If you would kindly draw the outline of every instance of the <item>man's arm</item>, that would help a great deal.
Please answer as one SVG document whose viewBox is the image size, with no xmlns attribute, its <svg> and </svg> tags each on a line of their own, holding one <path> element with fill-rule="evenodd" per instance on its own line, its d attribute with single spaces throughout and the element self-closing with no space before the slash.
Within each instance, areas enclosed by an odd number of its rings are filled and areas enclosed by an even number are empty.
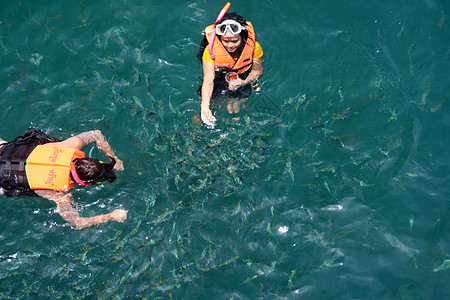
<svg viewBox="0 0 450 300">
<path fill-rule="evenodd" d="M 110 213 L 87 218 L 81 217 L 78 212 L 73 206 L 74 203 L 72 193 L 66 193 L 54 191 L 46 190 L 33 190 L 39 196 L 55 202 L 57 206 L 57 211 L 63 219 L 69 223 L 73 227 L 79 230 L 95 225 L 97 225 L 111 221 L 122 222 L 126 219 L 128 210 L 117 209 Z"/>
<path fill-rule="evenodd" d="M 52 143 L 52 144 L 63 147 L 70 147 L 75 148 L 81 150 L 89 144 L 95 142 L 98 149 L 104 153 L 108 156 L 114 157 L 116 161 L 114 168 L 119 171 L 123 171 L 124 167 L 123 168 L 123 163 L 115 154 L 105 137 L 100 130 L 95 130 L 84 132 L 72 137 L 60 142 Z"/>
</svg>

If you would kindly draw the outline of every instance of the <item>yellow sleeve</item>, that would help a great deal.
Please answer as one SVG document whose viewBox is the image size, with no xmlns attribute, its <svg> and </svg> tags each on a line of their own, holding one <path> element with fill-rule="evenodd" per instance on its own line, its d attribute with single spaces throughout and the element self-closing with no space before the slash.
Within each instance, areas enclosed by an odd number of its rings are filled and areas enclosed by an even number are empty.
<svg viewBox="0 0 450 300">
<path fill-rule="evenodd" d="M 253 59 L 255 60 L 261 58 L 263 55 L 263 50 L 261 46 L 258 41 L 255 41 L 255 47 L 253 53 Z"/>
<path fill-rule="evenodd" d="M 214 65 L 215 61 L 212 57 L 211 57 L 209 52 L 208 47 L 206 47 L 203 53 L 202 60 L 206 62 L 213 63 Z"/>
</svg>

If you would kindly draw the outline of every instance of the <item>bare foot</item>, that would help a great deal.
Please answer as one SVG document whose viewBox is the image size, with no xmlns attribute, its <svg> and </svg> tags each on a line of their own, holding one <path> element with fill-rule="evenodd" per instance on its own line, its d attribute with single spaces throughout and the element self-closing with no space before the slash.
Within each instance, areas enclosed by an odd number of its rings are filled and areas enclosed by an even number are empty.
<svg viewBox="0 0 450 300">
<path fill-rule="evenodd" d="M 227 110 L 229 114 L 233 114 L 234 110 L 234 105 L 236 100 L 237 102 L 237 98 L 228 98 L 227 101 Z"/>
<path fill-rule="evenodd" d="M 240 104 L 241 104 L 240 100 L 236 100 L 233 104 L 233 112 L 235 113 L 239 113 L 240 111 Z"/>
</svg>

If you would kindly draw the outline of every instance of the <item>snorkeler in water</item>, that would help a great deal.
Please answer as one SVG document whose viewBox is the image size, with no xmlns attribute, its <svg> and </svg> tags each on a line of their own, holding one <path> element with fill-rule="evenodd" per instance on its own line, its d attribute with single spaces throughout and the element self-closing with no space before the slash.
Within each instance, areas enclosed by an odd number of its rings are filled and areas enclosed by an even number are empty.
<svg viewBox="0 0 450 300">
<path fill-rule="evenodd" d="M 85 187 L 95 184 L 100 184 L 104 181 L 108 180 L 112 182 L 116 179 L 113 169 L 123 172 L 123 162 L 117 157 L 104 136 L 99 130 L 85 132 L 61 141 L 49 136 L 38 130 L 29 128 L 24 136 L 18 137 L 11 143 L 0 139 L 0 193 L 9 196 L 36 195 L 56 202 L 57 211 L 63 219 L 76 229 L 81 229 L 111 221 L 122 222 L 126 219 L 128 210 L 117 209 L 110 213 L 86 218 L 80 216 L 78 211 L 73 207 L 74 201 L 71 190 L 76 184 Z M 81 151 L 87 145 L 95 142 L 99 150 L 106 154 L 110 160 L 108 164 L 92 158 L 86 158 L 85 153 Z"/>
<path fill-rule="evenodd" d="M 201 118 L 204 123 L 208 125 L 213 125 L 216 120 L 211 111 L 211 101 L 221 95 L 225 96 L 227 100 L 227 110 L 229 114 L 240 113 L 240 104 L 245 104 L 252 92 L 252 83 L 256 82 L 263 72 L 263 51 L 261 45 L 255 40 L 255 32 L 251 22 L 243 20 L 245 19 L 236 13 L 226 13 L 222 15 L 229 7 L 229 3 L 227 3 L 215 23 L 205 28 L 205 36 L 200 47 L 199 59 L 202 58 L 203 76 L 203 82 L 198 92 L 201 96 Z"/>
</svg>

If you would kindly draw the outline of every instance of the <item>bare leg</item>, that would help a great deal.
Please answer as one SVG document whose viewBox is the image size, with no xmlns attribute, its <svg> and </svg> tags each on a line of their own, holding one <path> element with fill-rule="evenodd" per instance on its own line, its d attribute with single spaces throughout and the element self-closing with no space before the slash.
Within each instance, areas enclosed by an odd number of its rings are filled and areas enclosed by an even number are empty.
<svg viewBox="0 0 450 300">
<path fill-rule="evenodd" d="M 244 98 L 242 99 L 236 99 L 236 100 L 233 105 L 233 109 L 234 113 L 239 113 L 240 111 L 240 106 L 241 104 L 245 104 L 248 99 L 249 98 Z"/>
<path fill-rule="evenodd" d="M 240 100 L 240 102 L 244 107 L 245 109 L 245 103 L 247 102 L 248 98 L 244 98 Z"/>
<path fill-rule="evenodd" d="M 233 114 L 234 112 L 234 110 L 235 102 L 239 100 L 236 98 L 228 98 L 226 99 L 227 105 L 227 110 L 229 114 Z"/>
</svg>

